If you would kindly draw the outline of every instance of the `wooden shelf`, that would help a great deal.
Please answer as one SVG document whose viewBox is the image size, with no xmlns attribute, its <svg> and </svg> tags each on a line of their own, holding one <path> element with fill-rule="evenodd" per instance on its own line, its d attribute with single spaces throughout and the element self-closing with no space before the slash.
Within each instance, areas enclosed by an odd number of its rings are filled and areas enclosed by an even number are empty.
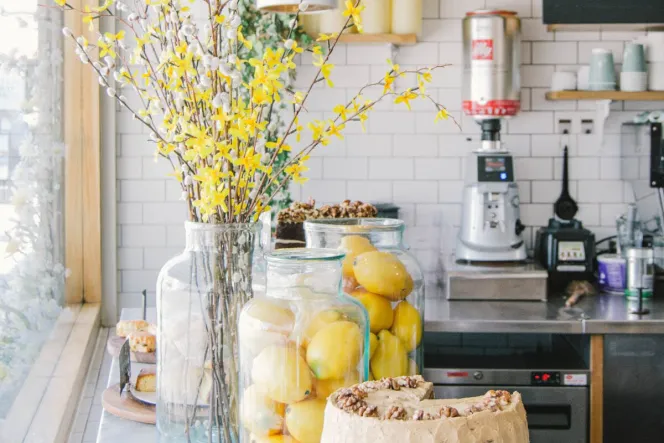
<svg viewBox="0 0 664 443">
<path fill-rule="evenodd" d="M 597 32 L 601 31 L 620 32 L 633 32 L 656 31 L 664 31 L 664 24 L 658 23 L 642 24 L 638 24 L 633 24 L 547 24 L 547 32 Z"/>
<path fill-rule="evenodd" d="M 340 38 L 339 41 L 343 43 L 357 44 L 376 43 L 382 43 L 400 45 L 413 45 L 417 43 L 417 38 L 416 34 L 357 34 L 343 33 Z"/>
<path fill-rule="evenodd" d="M 651 91 L 635 92 L 613 91 L 552 91 L 546 93 L 546 99 L 551 101 L 574 100 L 603 100 L 626 101 L 664 101 L 664 91 Z"/>
</svg>

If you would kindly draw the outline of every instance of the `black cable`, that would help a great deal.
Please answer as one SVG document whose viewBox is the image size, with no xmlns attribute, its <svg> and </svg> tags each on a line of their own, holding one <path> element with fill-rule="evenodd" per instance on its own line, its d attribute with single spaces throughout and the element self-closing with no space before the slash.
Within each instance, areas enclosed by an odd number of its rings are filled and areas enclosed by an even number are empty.
<svg viewBox="0 0 664 443">
<path fill-rule="evenodd" d="M 611 239 L 617 238 L 617 235 L 612 235 L 614 236 L 610 236 L 597 241 L 596 242 L 595 244 L 598 245 L 606 241 L 613 240 Z"/>
</svg>

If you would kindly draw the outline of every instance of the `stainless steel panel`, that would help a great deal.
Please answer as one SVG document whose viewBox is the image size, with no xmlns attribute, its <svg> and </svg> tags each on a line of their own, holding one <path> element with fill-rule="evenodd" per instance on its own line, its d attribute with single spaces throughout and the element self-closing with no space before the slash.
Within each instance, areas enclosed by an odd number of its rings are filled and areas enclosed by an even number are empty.
<svg viewBox="0 0 664 443">
<path fill-rule="evenodd" d="M 435 398 L 441 399 L 450 398 L 463 398 L 483 395 L 489 389 L 504 389 L 510 391 L 517 391 L 521 394 L 527 414 L 530 407 L 533 412 L 529 423 L 530 443 L 585 443 L 589 440 L 587 436 L 588 422 L 588 388 L 582 387 L 545 387 L 503 386 L 499 387 L 475 386 L 452 386 L 434 385 Z M 567 425 L 561 425 L 557 417 L 540 415 L 542 407 L 559 407 L 563 409 L 569 407 L 568 413 L 565 418 Z M 565 427 L 568 429 L 561 429 L 557 427 Z M 624 443 L 633 440 L 625 440 Z"/>
<path fill-rule="evenodd" d="M 584 374 L 589 381 L 590 370 L 567 369 L 503 369 L 463 368 L 425 368 L 423 372 L 425 379 L 435 384 L 454 385 L 479 385 L 483 386 L 492 385 L 510 385 L 531 388 L 531 372 L 559 372 L 563 378 L 565 374 Z"/>
</svg>

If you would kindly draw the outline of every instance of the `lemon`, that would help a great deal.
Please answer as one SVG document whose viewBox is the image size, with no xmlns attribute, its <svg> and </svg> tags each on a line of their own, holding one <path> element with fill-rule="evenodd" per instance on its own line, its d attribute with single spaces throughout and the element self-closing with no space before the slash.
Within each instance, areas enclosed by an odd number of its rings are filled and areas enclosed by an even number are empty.
<svg viewBox="0 0 664 443">
<path fill-rule="evenodd" d="M 318 312 L 309 322 L 302 337 L 302 344 L 306 347 L 318 331 L 327 325 L 343 319 L 343 314 L 335 310 L 332 309 Z"/>
<path fill-rule="evenodd" d="M 360 254 L 356 257 L 353 268 L 357 282 L 368 291 L 385 297 L 391 301 L 398 301 L 407 297 L 413 289 L 413 281 L 411 276 L 401 261 L 393 254 L 389 252 L 374 251 Z"/>
<path fill-rule="evenodd" d="M 355 369 L 361 357 L 362 351 L 362 335 L 358 325 L 349 321 L 339 321 L 330 324 L 319 330 L 308 345 L 306 359 L 316 378 L 325 380 L 343 378 L 351 371 Z"/>
<path fill-rule="evenodd" d="M 378 345 L 378 339 L 376 335 L 374 333 L 370 333 L 370 358 L 372 357 Z"/>
<path fill-rule="evenodd" d="M 320 443 L 323 428 L 326 400 L 315 398 L 292 404 L 287 407 L 285 418 L 286 426 L 290 435 L 298 441 L 302 443 Z"/>
<path fill-rule="evenodd" d="M 370 325 L 370 329 L 372 333 L 377 333 L 381 330 L 391 328 L 393 321 L 393 313 L 391 303 L 385 298 L 370 292 L 359 293 L 355 291 L 357 300 L 361 302 L 366 309 L 368 313 Z"/>
<path fill-rule="evenodd" d="M 350 294 L 353 291 L 358 287 L 358 283 L 354 276 L 344 276 L 342 280 L 342 288 L 343 292 Z"/>
<path fill-rule="evenodd" d="M 295 322 L 295 315 L 291 310 L 277 303 L 263 299 L 254 299 L 246 305 L 240 316 L 239 323 L 239 342 L 241 349 L 249 351 L 252 355 L 256 355 L 264 348 L 270 345 L 287 344 L 287 338 L 292 332 Z"/>
<path fill-rule="evenodd" d="M 300 443 L 290 436 L 283 435 L 279 435 L 275 435 L 264 437 L 257 436 L 253 435 L 250 436 L 250 443 Z"/>
<path fill-rule="evenodd" d="M 261 392 L 256 385 L 252 385 L 244 390 L 241 401 L 241 409 L 240 414 L 243 426 L 252 433 L 258 436 L 266 436 L 280 433 L 283 428 L 284 420 L 283 420 L 285 405 L 274 401 Z"/>
<path fill-rule="evenodd" d="M 404 345 L 399 338 L 396 337 L 386 330 L 382 330 L 378 335 L 378 346 L 371 360 L 371 370 L 372 374 L 377 380 L 386 377 L 394 377 L 406 375 L 408 372 L 408 357 Z"/>
<path fill-rule="evenodd" d="M 351 386 L 360 382 L 359 371 L 353 371 L 344 378 L 340 379 L 316 380 L 315 385 L 317 398 L 326 399 L 334 392 L 339 389 Z"/>
<path fill-rule="evenodd" d="M 355 235 L 343 237 L 339 249 L 343 250 L 346 254 L 345 258 L 342 265 L 342 272 L 344 277 L 354 277 L 353 264 L 356 256 L 365 252 L 376 251 L 376 249 L 367 238 Z"/>
<path fill-rule="evenodd" d="M 418 310 L 405 300 L 397 305 L 394 311 L 394 320 L 390 331 L 403 342 L 407 351 L 410 352 L 419 346 L 422 338 L 422 320 Z"/>
<path fill-rule="evenodd" d="M 312 390 L 312 376 L 304 359 L 295 347 L 268 346 L 254 359 L 251 373 L 253 382 L 258 385 L 258 389 L 274 401 L 282 403 L 291 403 L 299 401 L 309 396 Z"/>
</svg>

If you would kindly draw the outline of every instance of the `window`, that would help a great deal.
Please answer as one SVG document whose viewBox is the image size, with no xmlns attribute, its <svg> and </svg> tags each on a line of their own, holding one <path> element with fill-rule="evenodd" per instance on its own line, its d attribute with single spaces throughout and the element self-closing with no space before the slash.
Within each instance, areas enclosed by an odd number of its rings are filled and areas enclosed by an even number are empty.
<svg viewBox="0 0 664 443">
<path fill-rule="evenodd" d="M 64 153 L 62 123 L 62 14 L 54 8 L 39 7 L 37 0 L 0 0 L 0 421 L 7 412 L 60 312 L 64 296 L 65 275 L 63 238 L 63 159 Z"/>
</svg>

